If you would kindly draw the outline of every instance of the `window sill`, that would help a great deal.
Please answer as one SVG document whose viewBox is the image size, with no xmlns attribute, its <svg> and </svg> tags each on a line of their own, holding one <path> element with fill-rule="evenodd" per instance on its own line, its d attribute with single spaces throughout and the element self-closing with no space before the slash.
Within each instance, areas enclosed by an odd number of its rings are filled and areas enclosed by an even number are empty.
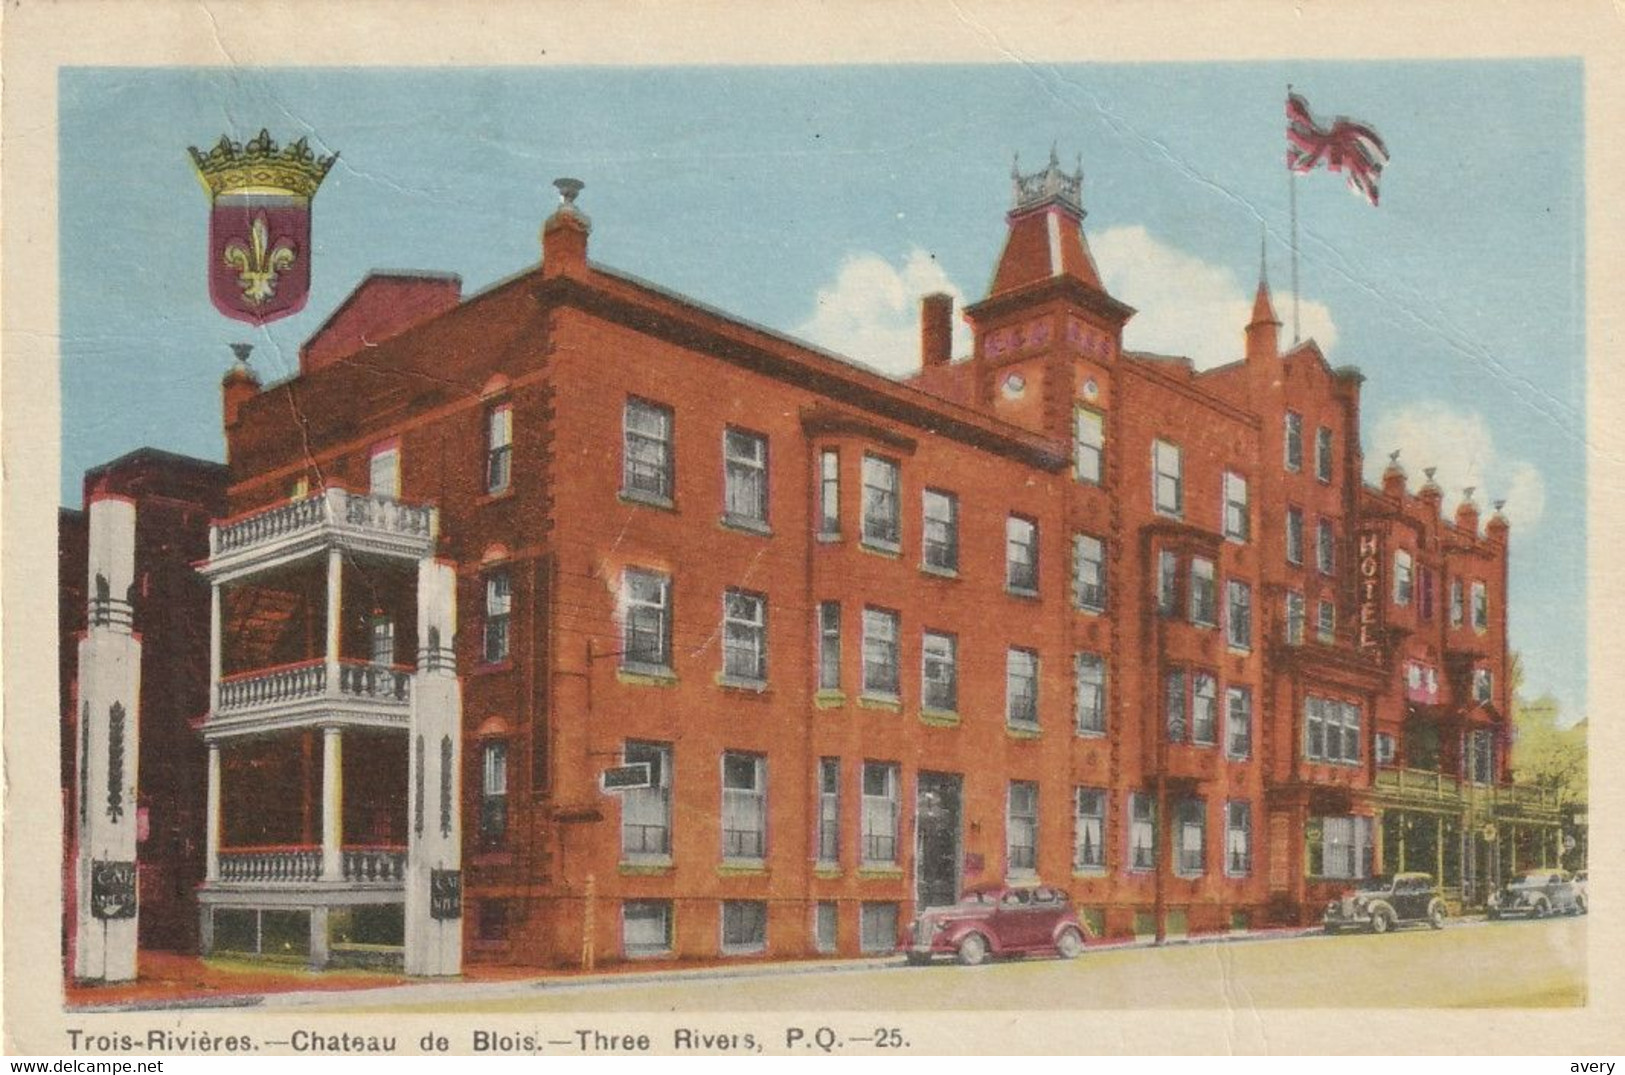
<svg viewBox="0 0 1625 1075">
<path fill-rule="evenodd" d="M 1176 879 L 1191 881 L 1200 881 L 1205 875 L 1205 871 L 1186 871 L 1176 870 L 1172 873 Z"/>
<path fill-rule="evenodd" d="M 723 529 L 752 534 L 758 536 L 771 537 L 773 532 L 770 526 L 763 520 L 725 514 L 719 518 L 719 526 Z"/>
<path fill-rule="evenodd" d="M 617 681 L 625 685 L 663 687 L 673 687 L 678 683 L 677 676 L 668 668 L 638 665 L 639 666 L 623 666 L 617 670 Z"/>
<path fill-rule="evenodd" d="M 1217 622 L 1211 622 L 1195 620 L 1190 620 L 1190 625 L 1195 628 L 1207 630 L 1212 630 L 1217 628 Z"/>
<path fill-rule="evenodd" d="M 1244 657 L 1251 655 L 1252 649 L 1251 645 L 1238 645 L 1234 643 L 1227 643 L 1227 652 L 1233 655 Z"/>
<path fill-rule="evenodd" d="M 674 871 L 672 861 L 668 858 L 662 861 L 651 860 L 647 861 L 622 861 L 618 867 L 618 873 L 622 876 L 668 876 Z"/>
<path fill-rule="evenodd" d="M 942 567 L 925 563 L 920 563 L 919 568 L 920 573 L 939 578 L 953 580 L 959 579 L 960 575 L 957 569 Z"/>
<path fill-rule="evenodd" d="M 619 500 L 623 503 L 656 508 L 668 511 L 675 511 L 675 505 L 672 498 L 658 494 L 640 490 L 623 488 L 619 494 Z"/>
<path fill-rule="evenodd" d="M 942 710 L 923 706 L 918 717 L 922 723 L 934 727 L 957 727 L 960 723 L 960 717 L 957 711 Z"/>
<path fill-rule="evenodd" d="M 761 862 L 752 860 L 750 861 L 726 861 L 717 867 L 717 876 L 724 877 L 767 876 L 769 872 L 767 866 Z"/>
<path fill-rule="evenodd" d="M 674 952 L 670 947 L 662 949 L 639 950 L 641 951 L 623 950 L 623 958 L 629 962 L 651 961 L 670 960 L 674 958 Z"/>
<path fill-rule="evenodd" d="M 500 674 L 512 671 L 514 666 L 511 658 L 496 662 L 480 662 L 472 671 L 472 675 L 479 676 Z"/>
<path fill-rule="evenodd" d="M 816 691 L 813 697 L 815 708 L 826 709 L 842 707 L 846 704 L 846 697 L 843 691 L 826 689 Z"/>
<path fill-rule="evenodd" d="M 903 878 L 903 869 L 899 866 L 890 866 L 874 865 L 872 866 L 860 866 L 857 872 L 859 880 L 896 880 Z"/>
<path fill-rule="evenodd" d="M 718 687 L 730 690 L 758 694 L 764 694 L 768 692 L 768 682 L 764 679 L 741 678 L 719 673 L 715 678 L 715 682 Z"/>
<path fill-rule="evenodd" d="M 815 541 L 820 544 L 841 544 L 844 540 L 843 536 L 838 532 L 819 532 L 815 534 Z"/>
<path fill-rule="evenodd" d="M 1241 764 L 1251 761 L 1250 752 L 1243 754 L 1226 753 L 1226 760 L 1232 763 Z"/>
<path fill-rule="evenodd" d="M 1106 610 L 1104 605 L 1079 605 L 1075 604 L 1074 608 L 1078 613 L 1093 616 L 1105 615 Z"/>
<path fill-rule="evenodd" d="M 1005 592 L 1009 596 L 1025 600 L 1029 600 L 1036 601 L 1039 597 L 1039 592 L 1035 589 L 1007 585 Z"/>
<path fill-rule="evenodd" d="M 1106 736 L 1106 731 L 1104 728 L 1098 729 L 1081 729 L 1075 729 L 1075 736 L 1080 739 L 1099 740 L 1103 740 Z"/>
<path fill-rule="evenodd" d="M 740 957 L 759 956 L 766 953 L 766 944 L 734 947 L 725 945 L 721 949 L 721 955 L 725 957 Z"/>
<path fill-rule="evenodd" d="M 1039 739 L 1042 733 L 1038 726 L 1012 725 L 1006 725 L 1006 734 L 1012 738 L 1027 740 Z"/>
<path fill-rule="evenodd" d="M 863 539 L 860 543 L 860 549 L 866 553 L 890 559 L 899 559 L 901 555 L 901 548 L 899 544 L 883 543 L 877 542 L 870 539 Z"/>
<path fill-rule="evenodd" d="M 893 695 L 878 695 L 865 693 L 860 695 L 858 702 L 860 708 L 879 710 L 893 712 L 901 712 L 902 707 L 900 697 Z"/>
<path fill-rule="evenodd" d="M 1092 866 L 1080 867 L 1074 866 L 1072 873 L 1074 879 L 1089 880 L 1106 877 L 1107 872 L 1104 866 Z"/>
<path fill-rule="evenodd" d="M 1013 868 L 1006 871 L 1007 878 L 1014 879 L 1031 879 L 1037 877 L 1037 870 L 1029 868 Z"/>
<path fill-rule="evenodd" d="M 842 877 L 842 869 L 837 865 L 816 865 L 814 869 L 814 874 L 815 878 L 827 880 L 836 879 Z"/>
</svg>

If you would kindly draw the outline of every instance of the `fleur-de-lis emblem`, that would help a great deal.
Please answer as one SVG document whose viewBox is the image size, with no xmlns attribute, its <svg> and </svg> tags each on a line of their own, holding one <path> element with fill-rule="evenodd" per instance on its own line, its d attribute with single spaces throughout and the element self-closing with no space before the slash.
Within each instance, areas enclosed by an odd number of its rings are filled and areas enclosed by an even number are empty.
<svg viewBox="0 0 1625 1075">
<path fill-rule="evenodd" d="M 264 213 L 258 213 L 251 224 L 248 247 L 239 241 L 233 241 L 224 248 L 223 257 L 226 266 L 237 270 L 244 298 L 252 306 L 260 306 L 274 296 L 278 274 L 293 265 L 296 256 L 293 246 L 286 240 L 279 240 L 274 247 L 270 243 L 267 221 Z"/>
</svg>

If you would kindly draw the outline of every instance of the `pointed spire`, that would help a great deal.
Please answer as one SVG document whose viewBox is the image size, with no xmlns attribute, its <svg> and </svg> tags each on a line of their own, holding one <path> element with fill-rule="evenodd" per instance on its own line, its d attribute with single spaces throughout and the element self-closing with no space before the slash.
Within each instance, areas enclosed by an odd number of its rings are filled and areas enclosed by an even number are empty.
<svg viewBox="0 0 1625 1075">
<path fill-rule="evenodd" d="M 1250 321 L 1245 329 L 1246 347 L 1246 358 L 1250 361 L 1278 358 L 1280 345 L 1279 334 L 1281 323 L 1275 313 L 1268 284 L 1265 239 L 1261 229 L 1259 281 Z"/>
</svg>

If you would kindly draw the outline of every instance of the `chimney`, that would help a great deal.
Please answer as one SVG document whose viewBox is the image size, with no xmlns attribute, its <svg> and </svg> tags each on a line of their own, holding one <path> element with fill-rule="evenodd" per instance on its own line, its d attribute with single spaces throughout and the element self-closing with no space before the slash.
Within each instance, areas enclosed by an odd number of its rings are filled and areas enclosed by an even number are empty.
<svg viewBox="0 0 1625 1075">
<path fill-rule="evenodd" d="M 1504 514 L 1505 500 L 1494 501 L 1494 513 L 1486 525 L 1486 535 L 1490 540 L 1503 545 L 1506 543 L 1509 531 L 1509 522 Z"/>
<path fill-rule="evenodd" d="M 1426 480 L 1418 495 L 1423 504 L 1429 509 L 1433 518 L 1439 518 L 1442 501 L 1442 489 L 1434 479 L 1436 467 L 1423 468 Z"/>
<path fill-rule="evenodd" d="M 1390 460 L 1382 475 L 1382 488 L 1384 495 L 1397 500 L 1402 500 L 1406 491 L 1406 473 L 1398 461 L 1400 453 L 1398 449 L 1390 453 Z"/>
<path fill-rule="evenodd" d="M 589 218 L 575 206 L 575 200 L 585 185 L 582 181 L 571 178 L 558 178 L 553 184 L 560 194 L 561 205 L 544 223 L 541 237 L 543 277 L 548 278 L 585 269 L 588 240 L 591 226 Z"/>
<path fill-rule="evenodd" d="M 1479 508 L 1472 499 L 1477 487 L 1466 487 L 1463 491 L 1463 500 L 1456 510 L 1455 520 L 1458 528 L 1477 537 L 1479 521 Z"/>
<path fill-rule="evenodd" d="M 921 299 L 921 368 L 929 368 L 947 365 L 952 357 L 952 322 L 954 301 L 951 295 L 939 292 L 926 295 Z"/>
<path fill-rule="evenodd" d="M 232 368 L 225 374 L 222 383 L 223 421 L 228 429 L 236 424 L 239 412 L 243 405 L 259 393 L 261 386 L 260 380 L 247 363 L 254 345 L 246 343 L 235 343 L 230 345 L 235 358 Z"/>
</svg>

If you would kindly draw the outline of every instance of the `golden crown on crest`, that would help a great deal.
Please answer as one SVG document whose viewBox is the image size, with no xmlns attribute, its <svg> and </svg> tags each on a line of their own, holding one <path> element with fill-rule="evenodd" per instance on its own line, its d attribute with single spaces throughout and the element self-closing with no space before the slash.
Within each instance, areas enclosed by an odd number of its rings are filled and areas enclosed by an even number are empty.
<svg viewBox="0 0 1625 1075">
<path fill-rule="evenodd" d="M 225 134 L 213 148 L 204 153 L 193 147 L 188 147 L 198 176 L 211 198 L 230 193 L 265 192 L 292 194 L 312 198 L 338 155 L 317 158 L 303 137 L 281 149 L 263 128 L 258 135 L 244 144 L 233 142 Z"/>
</svg>

